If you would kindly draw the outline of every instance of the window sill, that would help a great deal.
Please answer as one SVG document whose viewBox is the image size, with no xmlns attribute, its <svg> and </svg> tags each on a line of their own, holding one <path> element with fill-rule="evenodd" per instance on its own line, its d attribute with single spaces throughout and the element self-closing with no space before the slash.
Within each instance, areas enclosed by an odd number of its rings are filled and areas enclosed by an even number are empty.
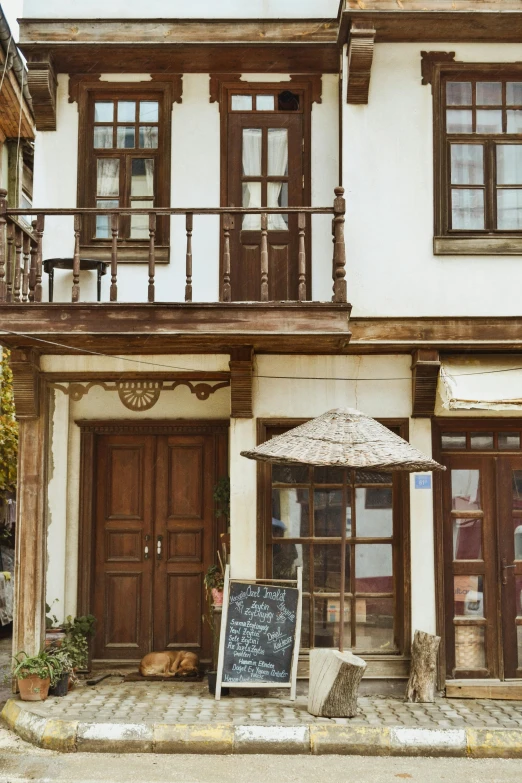
<svg viewBox="0 0 522 783">
<path fill-rule="evenodd" d="M 488 235 L 471 237 L 467 236 L 435 236 L 433 242 L 433 251 L 435 255 L 522 255 L 522 236 L 510 236 Z"/>
<path fill-rule="evenodd" d="M 118 254 L 117 256 L 118 264 L 147 264 L 149 259 L 149 244 L 133 246 L 129 245 L 118 245 Z M 111 249 L 110 245 L 94 244 L 82 244 L 80 248 L 80 256 L 106 262 L 110 264 L 111 260 Z M 169 253 L 170 249 L 168 245 L 166 246 L 155 246 L 155 264 L 169 264 Z"/>
</svg>

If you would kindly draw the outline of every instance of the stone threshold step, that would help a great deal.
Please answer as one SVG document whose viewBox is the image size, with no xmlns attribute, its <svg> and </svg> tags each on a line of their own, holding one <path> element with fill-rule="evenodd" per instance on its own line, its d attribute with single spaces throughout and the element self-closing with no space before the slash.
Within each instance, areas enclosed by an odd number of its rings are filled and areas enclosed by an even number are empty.
<svg viewBox="0 0 522 783">
<path fill-rule="evenodd" d="M 474 679 L 459 679 L 445 682 L 446 698 L 492 699 L 522 701 L 522 681 L 509 681 Z"/>
</svg>

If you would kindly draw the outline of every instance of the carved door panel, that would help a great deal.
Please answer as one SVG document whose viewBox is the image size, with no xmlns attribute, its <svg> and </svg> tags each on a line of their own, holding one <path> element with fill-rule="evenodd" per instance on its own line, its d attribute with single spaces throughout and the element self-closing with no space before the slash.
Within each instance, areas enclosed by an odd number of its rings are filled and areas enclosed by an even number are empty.
<svg viewBox="0 0 522 783">
<path fill-rule="evenodd" d="M 94 613 L 98 620 L 94 646 L 94 658 L 104 660 L 137 660 L 151 650 L 151 612 L 153 559 L 152 552 L 154 464 L 155 436 L 111 435 L 97 438 L 96 482 L 97 486 L 95 544 Z"/>
<path fill-rule="evenodd" d="M 196 652 L 202 660 L 210 660 L 210 642 L 208 625 L 202 621 L 202 615 L 206 610 L 203 577 L 210 564 L 214 562 L 217 545 L 213 523 L 214 513 L 213 490 L 215 483 L 215 449 L 213 435 L 163 436 L 158 438 L 157 462 L 155 552 L 154 649 L 183 649 Z"/>
</svg>

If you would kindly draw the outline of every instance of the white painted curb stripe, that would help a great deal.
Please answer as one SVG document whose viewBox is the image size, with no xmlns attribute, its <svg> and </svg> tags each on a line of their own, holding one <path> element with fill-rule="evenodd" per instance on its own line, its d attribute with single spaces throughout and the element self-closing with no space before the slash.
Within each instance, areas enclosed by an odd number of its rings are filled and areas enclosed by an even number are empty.
<svg viewBox="0 0 522 783">
<path fill-rule="evenodd" d="M 450 748 L 460 749 L 466 747 L 466 731 L 464 728 L 460 729 L 423 729 L 415 728 L 397 727 L 391 729 L 391 736 L 392 746 L 395 744 L 401 747 L 430 748 Z"/>
<path fill-rule="evenodd" d="M 235 726 L 235 738 L 240 741 L 247 742 L 285 743 L 290 742 L 300 743 L 307 742 L 309 737 L 308 726 L 295 726 L 291 727 L 250 725 L 252 726 Z"/>
</svg>

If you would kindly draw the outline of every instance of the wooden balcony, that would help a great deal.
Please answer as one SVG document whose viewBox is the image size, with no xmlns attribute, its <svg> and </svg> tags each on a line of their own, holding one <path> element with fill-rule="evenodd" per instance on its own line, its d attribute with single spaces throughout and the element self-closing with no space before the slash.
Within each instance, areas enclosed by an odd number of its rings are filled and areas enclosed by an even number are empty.
<svg viewBox="0 0 522 783">
<path fill-rule="evenodd" d="M 105 353 L 226 352 L 235 346 L 250 345 L 258 352 L 337 353 L 345 349 L 350 337 L 348 322 L 351 308 L 346 295 L 344 227 L 345 204 L 342 188 L 337 188 L 333 205 L 329 207 L 235 208 L 75 209 L 7 209 L 4 191 L 0 191 L 0 341 L 7 346 L 33 347 L 44 353 L 56 353 L 100 351 Z M 268 215 L 283 212 L 295 216 L 298 232 L 297 255 L 297 301 L 270 301 Z M 43 302 L 43 246 L 47 217 L 73 217 L 74 227 L 74 252 L 71 260 L 72 282 L 69 302 Z M 259 301 L 231 302 L 231 247 L 230 234 L 236 220 L 245 214 L 259 215 L 260 234 Z M 156 228 L 159 220 L 174 215 L 185 215 L 185 284 L 183 301 L 157 301 L 156 268 Z M 193 258 L 192 245 L 195 215 L 214 215 L 220 218 L 222 256 L 219 302 L 198 302 L 193 283 Z M 108 216 L 110 239 L 104 250 L 110 276 L 109 302 L 84 301 L 80 283 L 82 221 L 101 215 Z M 121 301 L 119 293 L 119 274 L 125 275 L 117 261 L 121 244 L 120 224 L 133 215 L 148 216 L 148 235 L 147 260 L 142 302 Z M 307 300 L 310 283 L 307 279 L 306 234 L 312 215 L 332 215 L 332 299 L 328 303 Z M 22 216 L 31 216 L 33 225 L 26 223 Z"/>
</svg>

